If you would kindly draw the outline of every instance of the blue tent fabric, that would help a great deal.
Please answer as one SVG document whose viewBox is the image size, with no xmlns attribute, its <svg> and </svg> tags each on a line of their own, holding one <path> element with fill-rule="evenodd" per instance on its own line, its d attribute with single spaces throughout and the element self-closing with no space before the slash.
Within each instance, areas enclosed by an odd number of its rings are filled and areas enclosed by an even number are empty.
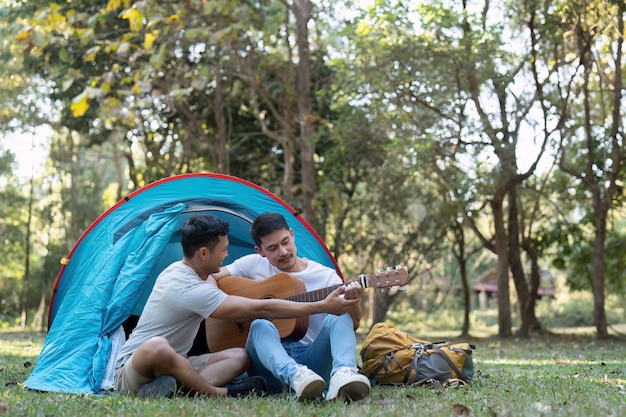
<svg viewBox="0 0 626 417">
<path fill-rule="evenodd" d="M 35 367 L 23 386 L 36 390 L 78 394 L 97 393 L 103 384 L 112 350 L 112 337 L 130 315 L 140 315 L 158 274 L 171 262 L 183 258 L 180 243 L 180 228 L 191 215 L 198 212 L 209 212 L 229 222 L 231 226 L 229 252 L 226 263 L 246 254 L 254 252 L 254 244 L 249 235 L 250 222 L 260 213 L 270 211 L 282 212 L 296 234 L 299 254 L 336 269 L 341 274 L 332 256 L 315 231 L 289 206 L 270 192 L 239 178 L 216 174 L 183 174 L 155 182 L 131 194 L 100 216 L 81 237 L 68 256 L 69 260 L 59 274 L 49 313 L 49 331 Z"/>
<path fill-rule="evenodd" d="M 115 244 L 123 249 L 115 254 L 122 257 L 124 248 L 138 248 L 128 255 L 121 271 L 117 274 L 117 278 L 112 277 L 115 283 L 109 301 L 104 309 L 102 327 L 98 336 L 98 341 L 91 371 L 89 374 L 92 390 L 96 390 L 100 387 L 105 375 L 108 361 L 111 351 L 111 336 L 122 324 L 130 314 L 132 309 L 128 307 L 134 305 L 144 284 L 149 279 L 149 275 L 176 225 L 178 217 L 185 207 L 182 203 L 164 212 L 153 215 L 139 227 L 139 231 L 128 235 L 128 239 L 121 239 Z"/>
<path fill-rule="evenodd" d="M 138 294 L 162 249 L 164 243 L 168 241 L 184 205 L 180 204 L 167 211 L 153 216 L 101 254 L 93 253 L 93 281 L 69 293 L 60 308 L 47 336 L 35 370 L 23 385 L 43 391 L 56 391 L 60 386 L 64 392 L 75 393 L 97 392 L 103 380 L 111 350 L 110 337 L 129 315 Z"/>
</svg>

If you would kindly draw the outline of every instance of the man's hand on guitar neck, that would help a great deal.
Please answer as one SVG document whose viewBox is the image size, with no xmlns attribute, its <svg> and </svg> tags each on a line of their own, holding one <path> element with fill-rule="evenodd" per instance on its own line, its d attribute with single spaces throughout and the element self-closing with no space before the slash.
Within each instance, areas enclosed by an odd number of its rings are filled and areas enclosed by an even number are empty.
<svg viewBox="0 0 626 417">
<path fill-rule="evenodd" d="M 332 314 L 339 315 L 352 311 L 360 302 L 360 298 L 362 294 L 362 287 L 361 291 L 350 284 L 346 285 L 343 285 L 337 288 L 326 297 L 322 302 L 324 306 L 324 312 Z"/>
<path fill-rule="evenodd" d="M 344 294 L 344 298 L 349 300 L 354 299 L 361 299 L 364 294 L 364 289 L 358 281 L 353 281 L 344 285 L 345 290 Z"/>
</svg>

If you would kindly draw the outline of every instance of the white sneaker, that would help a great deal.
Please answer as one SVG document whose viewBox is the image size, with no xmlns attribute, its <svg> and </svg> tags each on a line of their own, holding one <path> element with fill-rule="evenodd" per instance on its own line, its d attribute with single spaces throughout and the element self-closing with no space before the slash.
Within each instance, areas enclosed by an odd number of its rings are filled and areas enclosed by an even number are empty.
<svg viewBox="0 0 626 417">
<path fill-rule="evenodd" d="M 362 399 L 369 395 L 371 387 L 369 379 L 364 375 L 359 373 L 357 368 L 344 367 L 339 369 L 331 378 L 326 398 L 329 401 L 338 398 L 345 401 L 357 401 Z"/>
<path fill-rule="evenodd" d="M 305 366 L 301 366 L 298 370 L 292 382 L 291 387 L 295 393 L 298 401 L 306 401 L 321 397 L 326 385 L 325 380 L 320 376 Z"/>
</svg>

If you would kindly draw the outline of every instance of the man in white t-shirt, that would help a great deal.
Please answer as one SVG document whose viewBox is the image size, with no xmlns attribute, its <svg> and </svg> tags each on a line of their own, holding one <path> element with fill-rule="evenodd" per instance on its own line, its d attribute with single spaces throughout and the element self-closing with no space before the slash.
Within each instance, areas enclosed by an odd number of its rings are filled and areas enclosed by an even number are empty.
<svg viewBox="0 0 626 417">
<path fill-rule="evenodd" d="M 261 376 L 266 379 L 271 392 L 277 392 L 288 386 L 300 401 L 311 400 L 320 397 L 327 388 L 326 400 L 336 399 L 354 401 L 365 398 L 370 392 L 370 380 L 359 372 L 356 362 L 356 340 L 355 331 L 358 327 L 362 312 L 358 302 L 348 313 L 339 316 L 316 314 L 309 316 L 307 333 L 297 342 L 282 343 L 279 333 L 271 321 L 264 319 L 254 320 L 251 324 L 246 345 L 246 349 L 252 361 L 248 374 Z M 263 213 L 254 220 L 250 233 L 255 242 L 257 254 L 247 255 L 220 269 L 219 273 L 212 274 L 216 280 L 232 275 L 261 280 L 282 272 L 287 273 L 303 282 L 307 292 L 334 286 L 343 282 L 335 270 L 308 259 L 298 257 L 294 233 L 280 213 Z M 360 300 L 364 290 L 357 281 L 346 285 L 345 299 Z"/>
<path fill-rule="evenodd" d="M 254 376 L 235 383 L 230 383 L 249 368 L 250 360 L 244 348 L 234 348 L 193 357 L 187 357 L 202 320 L 208 317 L 227 320 L 251 319 L 257 317 L 286 318 L 302 317 L 323 312 L 342 314 L 353 309 L 359 301 L 342 296 L 346 288 L 339 288 L 323 300 L 315 303 L 300 303 L 276 299 L 262 300 L 228 295 L 219 289 L 210 274 L 217 272 L 227 255 L 229 224 L 209 214 L 195 214 L 188 219 L 181 232 L 183 259 L 168 266 L 158 277 L 138 322 L 116 359 L 115 385 L 117 390 L 126 393 L 137 393 L 142 397 L 172 396 L 178 387 L 193 395 L 242 396 L 250 394 L 263 395 L 268 391 L 264 377 Z"/>
</svg>

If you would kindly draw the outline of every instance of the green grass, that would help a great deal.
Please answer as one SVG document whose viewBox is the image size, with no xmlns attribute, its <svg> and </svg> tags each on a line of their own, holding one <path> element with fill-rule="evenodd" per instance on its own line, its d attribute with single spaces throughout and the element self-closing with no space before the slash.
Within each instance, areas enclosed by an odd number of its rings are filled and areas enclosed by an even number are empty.
<svg viewBox="0 0 626 417">
<path fill-rule="evenodd" d="M 0 415 L 15 416 L 174 416 L 315 416 L 362 417 L 427 415 L 432 416 L 455 416 L 462 409 L 459 405 L 469 408 L 469 416 L 626 416 L 626 342 L 622 339 L 599 341 L 592 336 L 584 334 L 551 334 L 526 340 L 501 340 L 489 337 L 466 340 L 478 345 L 474 354 L 475 378 L 468 387 L 440 390 L 423 387 L 393 388 L 374 387 L 371 398 L 352 404 L 316 402 L 302 405 L 287 396 L 239 399 L 221 398 L 177 398 L 173 400 L 141 400 L 134 397 L 115 394 L 103 396 L 79 396 L 54 393 L 40 393 L 22 389 L 18 384 L 28 377 L 36 361 L 45 335 L 33 333 L 2 331 L 0 335 L 0 382 L 2 386 L 0 397 Z"/>
</svg>

